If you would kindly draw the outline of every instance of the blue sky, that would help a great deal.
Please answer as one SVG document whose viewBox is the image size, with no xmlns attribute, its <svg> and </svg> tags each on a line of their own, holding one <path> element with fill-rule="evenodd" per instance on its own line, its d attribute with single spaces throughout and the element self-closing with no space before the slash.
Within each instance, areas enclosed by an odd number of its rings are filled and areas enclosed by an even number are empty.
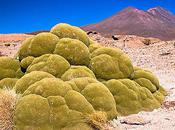
<svg viewBox="0 0 175 130">
<path fill-rule="evenodd" d="M 48 30 L 57 23 L 63 22 L 78 26 L 87 25 L 85 24 L 95 23 L 105 18 L 110 16 L 126 7 L 131 6 L 141 9 L 146 10 L 156 6 L 160 6 L 174 13 L 175 15 L 175 2 L 172 0 L 0 0 L 0 33 L 17 33 L 30 32 L 40 30 Z"/>
</svg>

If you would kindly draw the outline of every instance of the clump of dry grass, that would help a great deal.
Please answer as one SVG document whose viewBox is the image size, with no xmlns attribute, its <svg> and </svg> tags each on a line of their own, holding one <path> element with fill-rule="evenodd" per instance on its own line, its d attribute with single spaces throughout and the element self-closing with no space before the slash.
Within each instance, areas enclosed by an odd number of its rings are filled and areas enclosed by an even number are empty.
<svg viewBox="0 0 175 130">
<path fill-rule="evenodd" d="M 107 127 L 107 117 L 105 112 L 97 111 L 99 112 L 96 112 L 88 116 L 87 121 L 90 126 L 91 124 L 91 128 L 92 127 L 96 130 L 107 130 L 106 125 Z"/>
<path fill-rule="evenodd" d="M 16 94 L 14 90 L 4 89 L 2 90 L 0 90 L 0 130 L 12 130 L 13 128 L 13 117 L 16 101 L 17 101 L 19 97 L 20 96 Z"/>
</svg>

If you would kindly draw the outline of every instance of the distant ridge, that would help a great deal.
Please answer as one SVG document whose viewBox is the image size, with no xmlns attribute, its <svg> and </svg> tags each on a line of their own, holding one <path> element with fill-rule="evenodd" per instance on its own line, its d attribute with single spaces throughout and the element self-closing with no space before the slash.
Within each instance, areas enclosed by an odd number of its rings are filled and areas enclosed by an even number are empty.
<svg viewBox="0 0 175 130">
<path fill-rule="evenodd" d="M 37 31 L 26 33 L 25 34 L 31 35 L 35 35 L 40 33 L 43 32 L 50 32 L 47 30 L 39 30 L 41 31 Z"/>
<path fill-rule="evenodd" d="M 154 8 L 149 9 L 146 11 L 140 10 L 136 8 L 132 7 L 128 7 L 121 11 L 97 23 L 88 25 L 86 26 L 82 26 L 81 28 L 87 31 L 96 31 L 106 35 L 124 34 L 129 35 L 129 34 L 133 35 L 136 35 L 146 37 L 153 37 L 158 38 L 162 40 L 174 40 L 175 38 L 175 15 L 163 8 L 159 6 Z"/>
</svg>

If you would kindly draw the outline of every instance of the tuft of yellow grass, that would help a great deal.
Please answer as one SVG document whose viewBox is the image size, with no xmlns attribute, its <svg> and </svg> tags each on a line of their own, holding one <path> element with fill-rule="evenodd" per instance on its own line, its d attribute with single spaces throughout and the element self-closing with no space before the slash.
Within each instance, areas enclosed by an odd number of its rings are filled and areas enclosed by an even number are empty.
<svg viewBox="0 0 175 130">
<path fill-rule="evenodd" d="M 98 111 L 88 116 L 87 120 L 88 124 L 96 130 L 107 130 L 106 125 L 107 127 L 107 118 L 106 113 L 101 111 Z"/>
<path fill-rule="evenodd" d="M 0 90 L 0 130 L 12 130 L 13 128 L 13 116 L 15 108 L 15 105 L 18 99 L 19 99 L 19 95 L 16 94 L 14 90 L 4 89 L 2 90 Z"/>
</svg>

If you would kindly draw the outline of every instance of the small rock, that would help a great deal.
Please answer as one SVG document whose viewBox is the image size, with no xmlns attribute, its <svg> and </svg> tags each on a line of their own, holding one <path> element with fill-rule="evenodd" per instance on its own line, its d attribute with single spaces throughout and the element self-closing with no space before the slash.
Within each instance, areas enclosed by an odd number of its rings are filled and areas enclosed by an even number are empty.
<svg viewBox="0 0 175 130">
<path fill-rule="evenodd" d="M 119 40 L 119 38 L 117 36 L 113 35 L 112 34 L 112 39 L 115 40 Z"/>
<path fill-rule="evenodd" d="M 136 115 L 133 115 L 126 117 L 120 121 L 122 123 L 120 124 L 134 125 L 144 125 L 150 123 L 150 121 L 147 121 L 141 117 Z"/>
<path fill-rule="evenodd" d="M 89 31 L 88 30 L 87 35 L 92 34 L 97 34 L 97 32 L 95 31 Z"/>
<path fill-rule="evenodd" d="M 163 107 L 167 108 L 165 109 L 175 108 L 175 101 L 166 101 L 163 103 Z"/>
<path fill-rule="evenodd" d="M 164 52 L 166 53 L 162 53 L 159 55 L 163 56 L 171 54 L 170 52 Z"/>
</svg>

